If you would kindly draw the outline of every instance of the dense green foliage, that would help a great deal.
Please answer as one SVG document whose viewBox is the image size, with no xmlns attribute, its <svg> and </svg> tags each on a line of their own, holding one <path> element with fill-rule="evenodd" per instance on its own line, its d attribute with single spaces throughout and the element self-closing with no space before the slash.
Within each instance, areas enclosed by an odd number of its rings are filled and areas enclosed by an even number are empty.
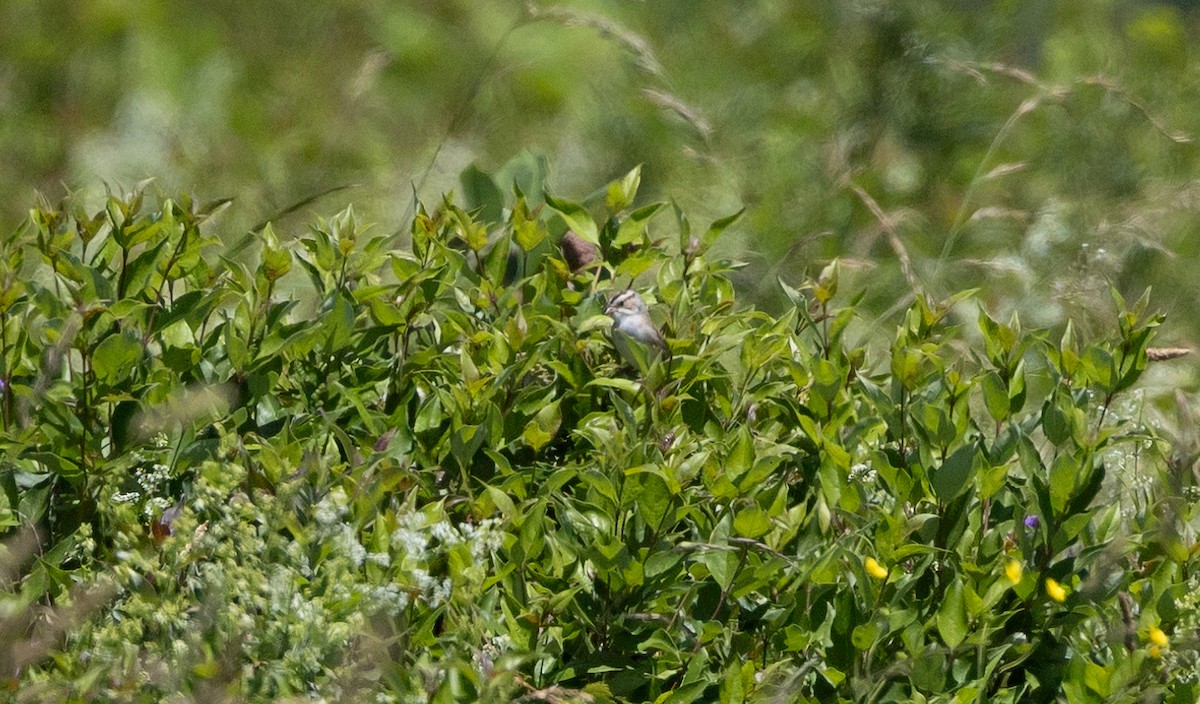
<svg viewBox="0 0 1200 704">
<path fill-rule="evenodd" d="M 754 3 L 604 0 L 408 0 L 397 2 L 346 0 L 304 5 L 278 0 L 142 4 L 108 0 L 8 0 L 0 5 L 0 193 L 0 232 L 17 226 L 35 187 L 43 192 L 123 190 L 147 176 L 204 200 L 236 196 L 222 220 L 236 234 L 317 193 L 354 184 L 319 204 L 320 212 L 334 212 L 348 203 L 387 230 L 408 231 L 412 189 L 434 202 L 472 161 L 492 172 L 526 149 L 552 163 L 555 193 L 581 193 L 643 163 L 647 196 L 675 200 L 697 219 L 711 220 L 744 207 L 747 213 L 725 244 L 750 265 L 734 278 L 741 295 L 778 314 L 787 308 L 773 280 L 814 275 L 830 258 L 843 258 L 845 283 L 872 282 L 862 305 L 877 316 L 910 290 L 897 251 L 908 257 L 911 278 L 937 298 L 978 286 L 996 314 L 1050 327 L 1071 317 L 1092 335 L 1104 328 L 1110 280 L 1131 300 L 1152 284 L 1172 323 L 1163 336 L 1180 343 L 1198 338 L 1200 286 L 1190 267 L 1199 253 L 1196 182 L 1200 128 L 1200 24 L 1196 0 L 1078 0 L 963 2 L 943 0 L 760 1 Z M 1196 374 L 1171 381 L 1195 392 Z"/>
<path fill-rule="evenodd" d="M 0 364 L 3 460 L 0 519 L 18 538 L 6 544 L 5 671 L 20 700 L 155 701 L 173 696 L 260 701 L 307 694 L 335 701 L 1139 701 L 1193 702 L 1197 695 L 1195 526 L 1191 465 L 1175 461 L 1136 388 L 1158 318 L 1116 297 L 1116 321 L 1103 339 L 1037 332 L 991 318 L 970 292 L 939 303 L 918 292 L 894 334 L 880 335 L 844 295 L 836 262 L 811 283 L 777 281 L 790 306 L 778 318 L 735 304 L 731 264 L 709 249 L 734 217 L 698 229 L 668 204 L 635 205 L 639 171 L 612 183 L 587 207 L 529 188 L 530 169 L 499 178 L 472 169 L 463 175 L 466 210 L 451 199 L 416 213 L 409 250 L 359 224 L 351 209 L 291 237 L 266 226 L 239 253 L 218 248 L 209 207 L 178 197 L 149 207 L 139 191 L 93 212 L 72 201 L 33 208 L 31 221 L 4 241 L 0 264 Z M 609 294 L 632 285 L 644 293 L 673 353 L 636 372 L 617 360 L 601 315 Z M 602 259 L 573 272 L 557 249 L 566 228 L 600 245 Z"/>
</svg>

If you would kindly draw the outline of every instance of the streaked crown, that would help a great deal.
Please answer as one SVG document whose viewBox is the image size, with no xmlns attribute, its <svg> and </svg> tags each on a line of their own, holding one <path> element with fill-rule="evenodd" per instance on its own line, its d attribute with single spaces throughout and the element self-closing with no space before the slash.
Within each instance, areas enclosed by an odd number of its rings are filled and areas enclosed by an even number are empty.
<svg viewBox="0 0 1200 704">
<path fill-rule="evenodd" d="M 612 316 L 623 315 L 634 315 L 647 313 L 647 306 L 637 292 L 631 289 L 627 289 L 618 293 L 611 298 L 606 309 L 606 314 Z"/>
</svg>

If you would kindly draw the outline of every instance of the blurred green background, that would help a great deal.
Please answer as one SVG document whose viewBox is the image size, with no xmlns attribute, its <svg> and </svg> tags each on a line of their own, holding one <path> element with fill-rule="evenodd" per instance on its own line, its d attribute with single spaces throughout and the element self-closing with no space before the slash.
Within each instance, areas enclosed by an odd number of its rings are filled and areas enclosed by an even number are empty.
<svg viewBox="0 0 1200 704">
<path fill-rule="evenodd" d="M 796 283 L 835 256 L 845 259 L 849 291 L 866 290 L 868 311 L 890 316 L 914 284 L 937 297 L 975 285 L 994 317 L 1017 311 L 1032 325 L 1055 326 L 1069 313 L 1088 325 L 1111 325 L 1110 282 L 1131 299 L 1153 284 L 1155 305 L 1171 316 L 1159 343 L 1190 344 L 1198 335 L 1197 137 L 1200 133 L 1200 2 L 883 0 L 722 2 L 617 0 L 564 3 L 448 0 L 295 2 L 134 2 L 130 0 L 3 0 L 0 14 L 0 228 L 18 227 L 38 190 L 55 201 L 69 190 L 91 198 L 153 176 L 163 192 L 190 191 L 200 199 L 236 198 L 215 227 L 230 239 L 288 207 L 336 186 L 355 185 L 307 204 L 277 229 L 298 234 L 312 213 L 327 215 L 351 202 L 382 229 L 404 231 L 413 192 L 432 202 L 472 163 L 491 173 L 522 152 L 546 157 L 553 193 L 576 200 L 643 163 L 642 200 L 673 198 L 700 224 L 746 207 L 727 245 L 750 265 L 738 275 L 745 294 L 767 309 L 776 305 L 776 276 Z M 670 234 L 669 215 L 657 227 Z"/>
</svg>

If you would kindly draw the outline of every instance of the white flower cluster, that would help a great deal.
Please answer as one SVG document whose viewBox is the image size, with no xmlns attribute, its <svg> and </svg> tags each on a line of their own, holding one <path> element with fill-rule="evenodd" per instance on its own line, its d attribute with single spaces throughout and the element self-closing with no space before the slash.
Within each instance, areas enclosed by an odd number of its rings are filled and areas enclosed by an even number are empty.
<svg viewBox="0 0 1200 704">
<path fill-rule="evenodd" d="M 314 517 L 319 525 L 328 528 L 338 523 L 347 515 L 349 501 L 345 492 L 340 486 L 331 491 L 317 504 Z"/>
<path fill-rule="evenodd" d="M 849 473 L 849 480 L 852 482 L 859 482 L 865 484 L 873 484 L 877 478 L 877 472 L 868 465 L 863 463 L 859 463 L 852 466 Z"/>
<path fill-rule="evenodd" d="M 395 557 L 394 564 L 398 567 L 396 579 L 407 586 L 415 599 L 432 607 L 440 606 L 451 598 L 455 581 L 451 576 L 437 577 L 430 573 L 431 563 L 443 562 L 442 558 L 452 552 L 470 556 L 470 564 L 462 568 L 460 576 L 469 581 L 482 581 L 490 566 L 490 557 L 502 546 L 503 534 L 497 519 L 487 519 L 477 524 L 467 523 L 456 525 L 438 511 L 408 511 L 397 516 L 397 526 L 390 536 Z"/>
<path fill-rule="evenodd" d="M 1187 580 L 1186 587 L 1175 605 L 1180 618 L 1174 625 L 1173 633 L 1184 634 L 1185 639 L 1193 638 L 1196 633 L 1200 632 L 1200 574 L 1194 574 Z M 1164 666 L 1169 677 L 1173 680 L 1183 683 L 1200 682 L 1200 651 L 1193 647 L 1174 647 L 1174 643 L 1162 655 Z"/>
<path fill-rule="evenodd" d="M 395 584 L 384 584 L 373 587 L 366 595 L 367 600 L 378 609 L 390 616 L 394 617 L 407 608 L 410 602 L 410 594 Z"/>
<path fill-rule="evenodd" d="M 171 478 L 171 468 L 138 451 L 133 453 L 132 457 L 136 463 L 133 470 L 134 478 L 138 486 L 137 490 L 125 492 L 117 491 L 111 495 L 110 500 L 113 504 L 136 503 L 145 497 L 146 501 L 142 508 L 144 514 L 149 518 L 156 518 L 173 503 L 164 494 L 164 489 Z M 155 448 L 159 450 L 166 448 L 169 442 L 164 434 L 160 434 L 151 439 Z"/>
</svg>

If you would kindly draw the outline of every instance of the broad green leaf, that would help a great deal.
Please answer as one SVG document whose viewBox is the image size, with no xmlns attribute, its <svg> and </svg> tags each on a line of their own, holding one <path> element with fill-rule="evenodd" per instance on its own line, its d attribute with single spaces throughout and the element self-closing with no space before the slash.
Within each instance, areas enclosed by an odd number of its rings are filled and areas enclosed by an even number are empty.
<svg viewBox="0 0 1200 704">
<path fill-rule="evenodd" d="M 1049 484 L 1050 496 L 1053 508 L 1057 512 L 1062 511 L 1076 488 L 1079 471 L 1079 460 L 1068 453 L 1062 453 L 1056 457 L 1050 468 Z"/>
<path fill-rule="evenodd" d="M 728 549 L 711 548 L 703 551 L 698 557 L 698 561 L 706 567 L 718 585 L 723 589 L 728 589 L 735 577 L 739 561 L 736 553 Z"/>
<path fill-rule="evenodd" d="M 962 491 L 972 479 L 974 472 L 976 448 L 973 443 L 969 443 L 959 448 L 953 453 L 935 470 L 931 473 L 930 483 L 940 502 L 947 503 L 958 497 Z"/>
<path fill-rule="evenodd" d="M 750 538 L 758 538 L 770 531 L 772 527 L 770 518 L 765 511 L 757 504 L 751 504 L 738 511 L 733 522 L 734 531 L 743 537 Z"/>
<path fill-rule="evenodd" d="M 645 236 L 647 224 L 663 207 L 666 203 L 658 202 L 640 207 L 623 219 L 612 242 L 612 247 L 622 247 L 626 245 L 640 243 Z"/>
<path fill-rule="evenodd" d="M 732 214 L 719 219 L 713 222 L 702 237 L 702 242 L 706 247 L 711 246 L 714 242 L 728 227 L 741 218 L 745 211 L 745 207 Z"/>
<path fill-rule="evenodd" d="M 728 477 L 735 482 L 752 467 L 755 458 L 754 443 L 748 428 L 742 426 L 736 436 L 735 443 L 725 461 L 725 470 Z"/>
<path fill-rule="evenodd" d="M 356 313 L 354 303 L 345 293 L 340 292 L 330 301 L 327 312 L 320 319 L 321 331 L 325 337 L 327 349 L 332 351 L 341 349 L 349 345 L 354 329 L 354 322 Z"/>
<path fill-rule="evenodd" d="M 480 169 L 475 164 L 471 164 L 460 173 L 459 179 L 462 190 L 462 195 L 468 210 L 477 212 L 479 220 L 484 223 L 499 223 L 503 220 L 504 195 L 490 175 Z"/>
<path fill-rule="evenodd" d="M 610 183 L 606 193 L 606 205 L 609 211 L 614 214 L 623 211 L 632 203 L 636 196 L 640 182 L 641 165 L 635 167 L 621 179 Z"/>
<path fill-rule="evenodd" d="M 955 648 L 965 639 L 967 632 L 967 620 L 963 594 L 963 587 L 960 579 L 954 579 L 946 590 L 937 613 L 936 620 L 938 631 L 946 645 L 951 648 Z"/>
<path fill-rule="evenodd" d="M 666 482 L 659 474 L 649 471 L 638 471 L 627 476 L 625 482 L 626 505 L 645 520 L 647 525 L 658 528 L 671 505 L 671 493 Z"/>
<path fill-rule="evenodd" d="M 1087 687 L 1100 696 L 1104 698 L 1111 696 L 1112 692 L 1110 684 L 1111 677 L 1109 671 L 1103 666 L 1092 661 L 1084 660 L 1085 676 L 1085 683 Z"/>
<path fill-rule="evenodd" d="M 599 245 L 599 231 L 590 213 L 582 206 L 576 203 L 556 199 L 547 193 L 545 197 L 547 206 L 558 214 L 569 229 L 582 239 L 595 245 Z"/>
<path fill-rule="evenodd" d="M 548 444 L 553 439 L 553 435 L 542 428 L 537 421 L 531 420 L 526 425 L 522 434 L 522 439 L 524 443 L 536 452 L 539 451 Z"/>
<path fill-rule="evenodd" d="M 818 359 L 815 365 L 811 370 L 811 377 L 812 381 L 810 390 L 815 409 L 820 416 L 825 416 L 832 412 L 832 408 L 844 383 L 844 370 L 837 365 L 825 359 Z"/>
<path fill-rule="evenodd" d="M 1002 422 L 1008 418 L 1010 411 L 1010 406 L 1008 392 L 1003 381 L 997 372 L 989 371 L 980 379 L 980 386 L 984 395 L 985 405 L 989 413 L 995 421 Z"/>
<path fill-rule="evenodd" d="M 152 282 L 152 277 L 156 272 L 159 259 L 167 245 L 171 243 L 169 239 L 162 239 L 157 244 L 141 253 L 130 262 L 123 273 L 124 288 L 122 294 L 127 297 L 139 297 L 146 295 L 151 301 L 153 293 L 146 291 L 147 286 Z"/>
<path fill-rule="evenodd" d="M 527 150 L 519 153 L 503 165 L 494 175 L 493 182 L 506 191 L 514 191 L 525 196 L 531 204 L 542 201 L 544 185 L 549 175 L 549 162 L 546 156 L 534 154 Z"/>
<path fill-rule="evenodd" d="M 645 560 L 644 567 L 644 574 L 647 579 L 652 579 L 671 570 L 675 569 L 679 566 L 683 559 L 683 554 L 673 551 L 659 551 L 653 553 Z"/>
<path fill-rule="evenodd" d="M 688 704 L 700 700 L 709 684 L 707 681 L 697 681 L 682 685 L 675 689 L 665 696 L 657 700 L 656 704 Z"/>
<path fill-rule="evenodd" d="M 1092 345 L 1086 350 L 1081 361 L 1081 368 L 1084 372 L 1090 384 L 1096 384 L 1104 393 L 1113 390 L 1116 379 L 1116 370 L 1112 355 L 1105 349 L 1097 345 Z"/>
<path fill-rule="evenodd" d="M 543 224 L 537 220 L 527 220 L 513 226 L 513 240 L 520 247 L 522 251 L 528 253 L 538 246 L 547 237 L 548 233 Z"/>
<path fill-rule="evenodd" d="M 1017 413 L 1023 408 L 1026 396 L 1025 371 L 1024 361 L 1023 359 L 1018 362 L 1014 371 L 1010 378 L 1008 393 L 1009 395 L 1009 409 L 1011 413 Z"/>
<path fill-rule="evenodd" d="M 731 663 L 722 675 L 719 691 L 719 704 L 742 704 L 746 699 L 745 685 L 743 681 L 741 663 L 736 658 Z"/>
<path fill-rule="evenodd" d="M 139 340 L 129 333 L 118 333 L 106 337 L 94 350 L 92 361 L 92 366 L 98 378 L 108 383 L 114 383 L 126 377 L 141 360 L 143 353 L 143 346 Z"/>
<path fill-rule="evenodd" d="M 1042 418 L 1042 428 L 1048 440 L 1056 446 L 1061 445 L 1073 435 L 1068 414 L 1063 407 L 1071 402 L 1062 394 L 1056 394 L 1048 398 L 1043 409 Z"/>
<path fill-rule="evenodd" d="M 877 623 L 873 620 L 860 624 L 853 629 L 851 636 L 851 641 L 856 649 L 865 652 L 874 644 L 879 635 L 879 629 Z"/>
</svg>

